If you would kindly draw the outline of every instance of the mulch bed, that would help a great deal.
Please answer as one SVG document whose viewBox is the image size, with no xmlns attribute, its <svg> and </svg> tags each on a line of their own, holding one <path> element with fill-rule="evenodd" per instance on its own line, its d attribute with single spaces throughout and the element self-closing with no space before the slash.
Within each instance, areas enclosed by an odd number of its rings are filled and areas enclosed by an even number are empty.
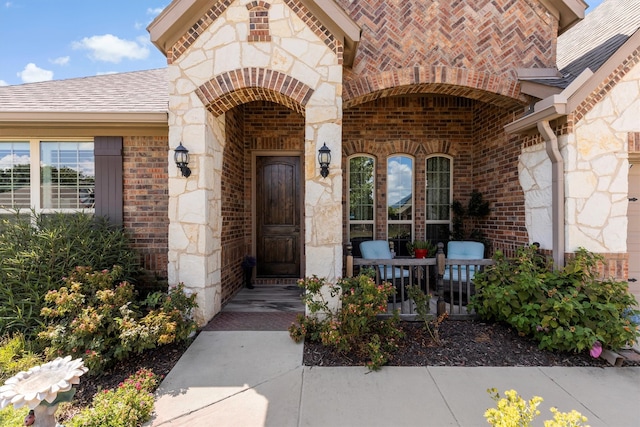
<svg viewBox="0 0 640 427">
<path fill-rule="evenodd" d="M 537 343 L 529 338 L 519 336 L 515 330 L 503 324 L 466 320 L 446 320 L 440 325 L 439 334 L 442 342 L 439 346 L 435 344 L 420 322 L 401 322 L 401 327 L 405 334 L 405 338 L 401 340 L 399 350 L 393 354 L 387 366 L 524 366 L 606 367 L 611 365 L 602 358 L 594 359 L 587 353 L 553 352 L 539 349 Z M 324 346 L 319 343 L 305 342 L 303 363 L 308 366 L 365 366 L 367 357 L 353 353 L 345 354 Z M 640 366 L 640 362 L 626 360 L 622 366 Z"/>
</svg>

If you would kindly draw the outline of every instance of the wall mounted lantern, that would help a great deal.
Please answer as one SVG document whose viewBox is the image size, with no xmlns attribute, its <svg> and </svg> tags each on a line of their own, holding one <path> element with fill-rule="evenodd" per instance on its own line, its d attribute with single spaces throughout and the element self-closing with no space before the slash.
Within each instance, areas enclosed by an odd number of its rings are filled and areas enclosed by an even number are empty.
<svg viewBox="0 0 640 427">
<path fill-rule="evenodd" d="M 329 165 L 331 161 L 331 150 L 326 146 L 325 142 L 319 150 L 318 155 L 318 160 L 320 165 L 321 171 L 321 175 L 324 179 L 329 175 Z"/>
<path fill-rule="evenodd" d="M 180 170 L 183 177 L 188 177 L 191 175 L 191 171 L 188 167 L 189 159 L 189 154 L 188 156 L 189 151 L 183 146 L 181 141 L 179 145 L 174 151 L 174 160 L 177 166 Z"/>
</svg>

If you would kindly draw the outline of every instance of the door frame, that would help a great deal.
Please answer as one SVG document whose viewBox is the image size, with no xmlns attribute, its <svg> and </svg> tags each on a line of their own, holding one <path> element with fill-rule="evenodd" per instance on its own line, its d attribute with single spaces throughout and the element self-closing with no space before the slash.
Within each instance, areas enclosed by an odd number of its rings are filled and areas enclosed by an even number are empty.
<svg viewBox="0 0 640 427">
<path fill-rule="evenodd" d="M 298 208 L 300 213 L 300 276 L 305 277 L 306 268 L 305 259 L 305 249 L 306 247 L 305 242 L 306 236 L 305 229 L 306 217 L 304 209 L 305 203 L 305 174 L 304 154 L 302 151 L 292 150 L 253 150 L 251 160 L 251 250 L 253 254 L 257 254 L 257 214 L 256 207 L 257 203 L 256 199 L 257 185 L 256 181 L 257 167 L 257 157 L 299 157 L 300 177 L 302 180 L 300 187 L 300 199 Z M 257 269 L 254 269 L 253 275 L 255 279 Z"/>
</svg>

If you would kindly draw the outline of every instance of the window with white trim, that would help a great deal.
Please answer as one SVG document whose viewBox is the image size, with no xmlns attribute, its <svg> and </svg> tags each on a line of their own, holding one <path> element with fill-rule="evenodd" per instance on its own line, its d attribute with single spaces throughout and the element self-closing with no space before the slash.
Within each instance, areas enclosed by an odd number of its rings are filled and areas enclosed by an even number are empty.
<svg viewBox="0 0 640 427">
<path fill-rule="evenodd" d="M 408 256 L 407 243 L 413 241 L 414 219 L 413 197 L 414 193 L 414 158 L 404 155 L 397 155 L 387 158 L 387 234 L 388 240 L 393 242 L 396 255 L 401 256 Z"/>
<path fill-rule="evenodd" d="M 0 210 L 27 209 L 31 208 L 39 212 L 57 212 L 93 211 L 94 205 L 95 173 L 94 145 L 93 141 L 50 141 L 30 140 L 28 141 L 0 141 Z"/>
<path fill-rule="evenodd" d="M 435 155 L 426 158 L 426 232 L 427 238 L 433 242 L 443 241 L 448 241 L 451 227 L 452 180 L 453 169 L 451 157 L 440 155 Z"/>
<path fill-rule="evenodd" d="M 348 169 L 348 175 L 349 179 L 348 183 L 349 205 L 348 209 L 349 215 L 348 224 L 349 240 L 353 247 L 353 252 L 354 256 L 360 256 L 360 251 L 359 246 L 360 242 L 374 239 L 375 217 L 375 206 L 374 202 L 375 188 L 375 158 L 365 155 L 356 155 L 349 158 Z"/>
</svg>

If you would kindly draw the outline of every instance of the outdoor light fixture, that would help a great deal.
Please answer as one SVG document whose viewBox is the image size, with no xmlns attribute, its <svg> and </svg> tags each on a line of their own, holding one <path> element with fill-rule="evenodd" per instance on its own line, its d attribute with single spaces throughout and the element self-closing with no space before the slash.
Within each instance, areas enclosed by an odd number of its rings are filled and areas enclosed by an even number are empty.
<svg viewBox="0 0 640 427">
<path fill-rule="evenodd" d="M 188 177 L 191 175 L 191 171 L 188 167 L 189 159 L 189 154 L 188 156 L 189 151 L 183 146 L 181 141 L 179 145 L 174 151 L 174 160 L 177 166 L 180 170 L 183 177 Z"/>
<path fill-rule="evenodd" d="M 325 142 L 319 150 L 318 155 L 318 160 L 320 165 L 321 171 L 321 175 L 324 179 L 329 175 L 329 165 L 331 161 L 331 150 L 326 146 Z"/>
</svg>

